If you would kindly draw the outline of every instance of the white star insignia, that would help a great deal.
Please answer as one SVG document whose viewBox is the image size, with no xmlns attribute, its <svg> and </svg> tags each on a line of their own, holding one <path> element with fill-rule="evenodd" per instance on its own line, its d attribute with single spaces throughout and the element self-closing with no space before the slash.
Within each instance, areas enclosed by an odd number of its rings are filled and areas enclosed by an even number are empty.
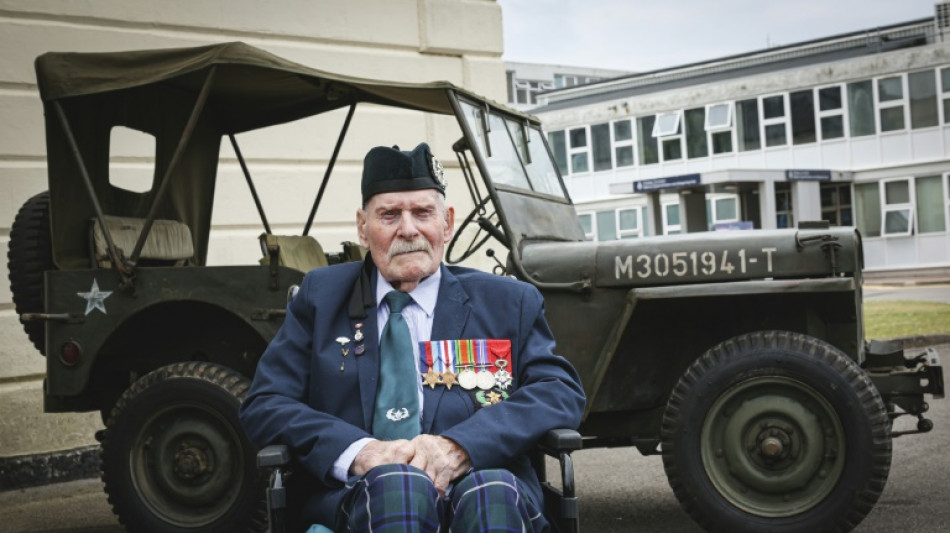
<svg viewBox="0 0 950 533">
<path fill-rule="evenodd" d="M 77 295 L 86 300 L 86 304 L 85 315 L 87 315 L 94 309 L 98 309 L 104 314 L 106 314 L 106 309 L 104 304 L 104 300 L 111 295 L 113 291 L 100 291 L 96 279 L 94 279 L 91 288 L 89 292 L 78 292 Z"/>
</svg>

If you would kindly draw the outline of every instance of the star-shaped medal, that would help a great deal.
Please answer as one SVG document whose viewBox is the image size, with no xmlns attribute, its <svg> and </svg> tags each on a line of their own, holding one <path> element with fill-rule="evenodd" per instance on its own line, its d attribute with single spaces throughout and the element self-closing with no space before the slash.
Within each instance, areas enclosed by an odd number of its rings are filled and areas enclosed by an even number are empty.
<svg viewBox="0 0 950 533">
<path fill-rule="evenodd" d="M 487 394 L 487 399 L 490 404 L 496 404 L 501 402 L 502 398 L 500 394 L 495 391 L 492 391 Z"/>
<path fill-rule="evenodd" d="M 433 389 L 434 389 L 436 385 L 440 384 L 440 374 L 434 371 L 430 365 L 427 372 L 421 374 L 423 378 L 423 386 L 428 385 Z"/>
<path fill-rule="evenodd" d="M 95 277 L 89 292 L 78 292 L 77 295 L 86 300 L 85 315 L 89 315 L 93 309 L 98 309 L 104 314 L 106 314 L 106 309 L 103 301 L 110 296 L 113 291 L 100 291 Z"/>
<path fill-rule="evenodd" d="M 446 388 L 450 390 L 454 384 L 458 384 L 457 377 L 458 374 L 450 371 L 446 371 L 441 374 L 442 384 L 446 386 Z"/>
</svg>

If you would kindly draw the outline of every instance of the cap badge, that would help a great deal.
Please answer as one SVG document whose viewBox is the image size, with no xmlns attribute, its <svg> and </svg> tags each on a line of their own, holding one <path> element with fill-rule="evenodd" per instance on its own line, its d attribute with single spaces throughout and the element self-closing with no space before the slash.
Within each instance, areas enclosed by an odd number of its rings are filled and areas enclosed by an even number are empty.
<svg viewBox="0 0 950 533">
<path fill-rule="evenodd" d="M 446 180 L 444 176 L 444 169 L 442 164 L 435 156 L 431 156 L 430 163 L 432 173 L 435 178 L 442 188 L 445 189 L 447 184 Z"/>
</svg>

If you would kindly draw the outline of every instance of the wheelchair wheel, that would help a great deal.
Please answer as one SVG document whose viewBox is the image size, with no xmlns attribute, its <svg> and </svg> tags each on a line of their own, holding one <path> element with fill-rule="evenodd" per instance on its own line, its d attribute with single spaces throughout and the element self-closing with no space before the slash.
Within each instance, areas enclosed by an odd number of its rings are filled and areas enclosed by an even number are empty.
<svg viewBox="0 0 950 533">
<path fill-rule="evenodd" d="M 137 380 L 118 400 L 108 420 L 102 441 L 102 476 L 110 503 L 122 523 L 136 531 L 158 532 L 211 531 L 219 532 L 262 531 L 267 527 L 263 502 L 264 489 L 256 468 L 255 451 L 244 435 L 237 418 L 238 408 L 249 386 L 249 381 L 242 375 L 226 367 L 200 362 L 187 362 L 162 367 Z"/>
</svg>

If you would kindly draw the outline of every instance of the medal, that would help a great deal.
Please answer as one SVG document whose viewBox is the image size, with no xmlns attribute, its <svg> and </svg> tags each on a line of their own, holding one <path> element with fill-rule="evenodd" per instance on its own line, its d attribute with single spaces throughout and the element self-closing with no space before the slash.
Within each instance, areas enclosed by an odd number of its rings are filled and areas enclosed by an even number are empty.
<svg viewBox="0 0 950 533">
<path fill-rule="evenodd" d="M 487 370 L 479 370 L 476 374 L 476 384 L 479 389 L 484 390 L 488 390 L 492 389 L 495 385 L 495 379 L 493 374 Z"/>
<path fill-rule="evenodd" d="M 350 342 L 350 339 L 344 336 L 339 336 L 335 340 L 341 347 L 341 359 L 340 372 L 344 371 L 345 358 L 349 353 L 349 349 L 346 345 Z"/>
<path fill-rule="evenodd" d="M 421 374 L 423 378 L 423 386 L 429 385 L 431 389 L 434 389 L 436 385 L 441 384 L 440 380 L 443 375 L 432 370 L 434 369 L 430 365 L 427 372 Z"/>
<path fill-rule="evenodd" d="M 512 384 L 512 376 L 506 369 L 508 361 L 500 359 L 494 362 L 499 369 L 494 373 L 494 379 L 495 383 L 500 389 L 505 390 Z"/>
<path fill-rule="evenodd" d="M 499 403 L 504 400 L 508 399 L 509 395 L 505 392 L 492 391 L 488 392 L 484 391 L 478 391 L 475 395 L 476 401 L 483 407 L 487 407 Z"/>
<path fill-rule="evenodd" d="M 447 389 L 451 390 L 452 386 L 458 383 L 457 378 L 458 374 L 450 371 L 446 371 L 441 374 L 442 385 L 445 385 Z"/>
<path fill-rule="evenodd" d="M 457 379 L 459 386 L 466 390 L 471 390 L 476 388 L 477 384 L 477 380 L 475 372 L 470 368 L 465 368 L 457 375 Z"/>
<path fill-rule="evenodd" d="M 482 390 L 488 390 L 495 386 L 495 380 L 493 374 L 487 370 L 489 363 L 487 347 L 487 343 L 482 342 L 473 343 L 477 362 L 476 365 L 477 369 L 476 374 L 476 386 Z"/>
</svg>

